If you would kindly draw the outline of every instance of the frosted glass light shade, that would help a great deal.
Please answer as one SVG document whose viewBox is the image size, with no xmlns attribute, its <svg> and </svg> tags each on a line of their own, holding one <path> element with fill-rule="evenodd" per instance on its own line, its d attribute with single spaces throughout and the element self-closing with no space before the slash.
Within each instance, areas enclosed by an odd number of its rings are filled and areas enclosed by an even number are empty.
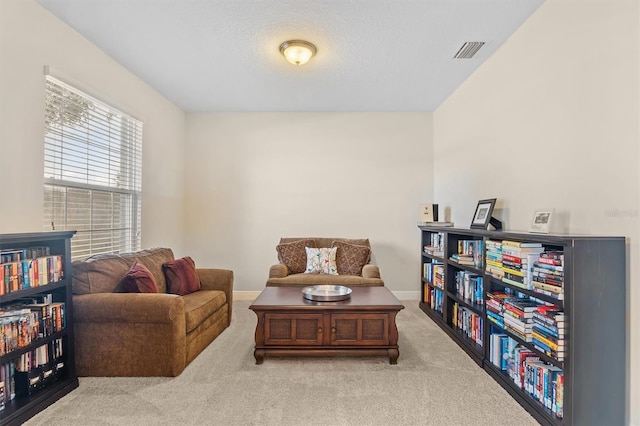
<svg viewBox="0 0 640 426">
<path fill-rule="evenodd" d="M 302 65 L 309 61 L 316 52 L 316 47 L 312 44 L 308 42 L 299 40 L 284 41 L 280 46 L 280 50 L 287 60 L 289 62 L 295 65 Z"/>
</svg>

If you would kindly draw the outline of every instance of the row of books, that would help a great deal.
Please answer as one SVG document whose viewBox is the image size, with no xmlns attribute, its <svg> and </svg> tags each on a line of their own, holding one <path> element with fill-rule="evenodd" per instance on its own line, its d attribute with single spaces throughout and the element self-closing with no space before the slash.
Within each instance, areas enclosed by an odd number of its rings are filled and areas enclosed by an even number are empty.
<svg viewBox="0 0 640 426">
<path fill-rule="evenodd" d="M 486 260 L 485 271 L 494 277 L 513 286 L 534 291 L 560 300 L 564 299 L 563 289 L 564 275 L 563 267 L 564 257 L 562 251 L 548 250 L 540 243 L 532 242 L 519 242 L 507 240 L 488 240 L 486 244 Z"/>
<path fill-rule="evenodd" d="M 530 301 L 528 299 L 516 297 L 513 294 L 501 292 L 489 292 L 487 296 L 486 306 L 488 314 L 496 325 L 504 329 L 511 331 L 523 340 L 527 341 L 531 341 L 530 330 L 531 324 L 527 322 L 532 313 L 523 311 L 521 302 L 528 304 Z M 525 333 L 528 327 L 530 333 Z"/>
<path fill-rule="evenodd" d="M 561 310 L 546 306 L 540 308 L 533 312 L 532 343 L 536 349 L 563 362 L 566 356 L 565 323 L 565 314 Z"/>
<path fill-rule="evenodd" d="M 64 377 L 66 373 L 63 344 L 63 339 L 56 339 L 46 345 L 40 346 L 33 350 L 23 354 L 14 361 L 0 365 L 0 410 L 4 409 L 7 402 L 17 398 L 25 397 L 33 394 L 51 383 Z"/>
<path fill-rule="evenodd" d="M 561 368 L 541 361 L 539 355 L 527 348 L 505 334 L 492 332 L 489 340 L 490 344 L 490 360 L 496 367 L 507 374 L 519 388 L 524 390 L 526 394 L 536 400 L 545 407 L 550 410 L 559 418 L 563 418 L 563 395 L 564 373 Z"/>
<path fill-rule="evenodd" d="M 450 260 L 462 265 L 466 265 L 481 268 L 483 267 L 483 248 L 484 244 L 483 240 L 459 240 L 457 246 L 457 253 L 453 253 L 450 257 Z"/>
<path fill-rule="evenodd" d="M 463 306 L 460 306 L 457 302 L 453 304 L 452 322 L 453 327 L 462 331 L 466 336 L 477 344 L 481 346 L 483 345 L 483 321 L 482 317 L 471 310 Z"/>
<path fill-rule="evenodd" d="M 444 266 L 441 262 L 433 261 L 432 263 L 423 263 L 423 276 L 426 280 L 434 286 L 439 288 L 444 289 Z"/>
<path fill-rule="evenodd" d="M 455 278 L 456 292 L 460 297 L 460 298 L 473 304 L 483 304 L 483 279 L 481 275 L 466 271 L 456 271 Z"/>
<path fill-rule="evenodd" d="M 564 313 L 560 307 L 538 303 L 528 298 L 517 297 L 512 294 L 501 292 L 487 292 L 486 311 L 487 318 L 500 328 L 509 332 L 526 342 L 532 343 L 536 349 L 562 362 L 565 356 L 565 332 Z"/>
<path fill-rule="evenodd" d="M 26 259 L 4 263 L 0 264 L 0 295 L 2 295 L 28 288 L 37 287 L 60 281 L 63 277 L 63 257 L 58 255 L 51 255 L 30 259 Z"/>
<path fill-rule="evenodd" d="M 437 289 L 426 287 L 429 293 L 428 296 L 429 297 L 428 302 L 432 310 L 442 314 L 443 306 L 444 295 L 442 291 Z"/>
<path fill-rule="evenodd" d="M 4 263 L 17 261 L 36 258 L 51 255 L 49 246 L 33 246 L 35 247 L 8 249 L 0 249 L 0 263 Z"/>
<path fill-rule="evenodd" d="M 445 237 L 444 233 L 439 232 L 437 233 L 433 233 L 429 234 L 430 236 L 430 242 L 424 246 L 424 253 L 434 256 L 440 256 L 440 257 L 444 256 L 444 247 Z"/>
<path fill-rule="evenodd" d="M 0 356 L 17 349 L 26 346 L 39 339 L 61 331 L 66 328 L 66 311 L 64 302 L 42 301 L 42 297 L 4 307 L 0 312 Z"/>
</svg>

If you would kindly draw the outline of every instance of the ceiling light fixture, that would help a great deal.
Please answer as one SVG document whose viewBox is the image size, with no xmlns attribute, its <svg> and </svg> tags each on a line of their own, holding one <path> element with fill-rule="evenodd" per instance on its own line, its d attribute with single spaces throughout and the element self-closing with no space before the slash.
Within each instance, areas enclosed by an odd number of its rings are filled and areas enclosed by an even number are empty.
<svg viewBox="0 0 640 426">
<path fill-rule="evenodd" d="M 317 49 L 313 44 L 302 40 L 292 40 L 283 42 L 280 46 L 280 51 L 291 64 L 298 65 L 302 65 L 309 61 L 310 58 L 316 54 Z"/>
</svg>

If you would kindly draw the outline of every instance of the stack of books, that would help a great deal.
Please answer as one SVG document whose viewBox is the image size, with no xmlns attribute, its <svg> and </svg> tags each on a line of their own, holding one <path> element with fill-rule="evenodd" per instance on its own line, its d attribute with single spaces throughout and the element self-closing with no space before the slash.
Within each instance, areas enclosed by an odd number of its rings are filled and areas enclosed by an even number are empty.
<svg viewBox="0 0 640 426">
<path fill-rule="evenodd" d="M 533 323 L 532 332 L 532 342 L 535 348 L 560 361 L 563 361 L 565 356 L 565 316 L 563 311 L 559 307 L 543 305 L 537 308 L 533 313 L 532 319 Z"/>
<path fill-rule="evenodd" d="M 531 268 L 540 255 L 545 250 L 541 243 L 508 241 L 510 240 L 502 240 L 502 266 L 503 274 L 502 281 L 517 287 L 528 289 L 533 289 L 532 282 L 532 272 Z"/>
<path fill-rule="evenodd" d="M 563 290 L 564 280 L 564 255 L 562 251 L 548 251 L 540 254 L 533 264 L 532 273 L 532 288 L 535 292 L 543 294 L 560 300 L 564 300 L 564 294 Z"/>
</svg>

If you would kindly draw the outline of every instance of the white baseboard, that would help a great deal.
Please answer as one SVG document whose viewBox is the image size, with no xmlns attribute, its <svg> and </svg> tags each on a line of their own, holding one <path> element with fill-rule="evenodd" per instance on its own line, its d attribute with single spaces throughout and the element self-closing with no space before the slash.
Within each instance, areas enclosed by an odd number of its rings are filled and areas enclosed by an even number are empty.
<svg viewBox="0 0 640 426">
<path fill-rule="evenodd" d="M 261 291 L 234 291 L 233 294 L 234 300 L 252 301 L 257 298 Z M 420 300 L 420 291 L 391 291 L 399 300 Z"/>
<path fill-rule="evenodd" d="M 416 300 L 414 301 L 420 300 L 420 291 L 392 291 L 393 294 L 400 300 Z"/>
<path fill-rule="evenodd" d="M 256 299 L 260 293 L 262 291 L 233 291 L 233 296 L 234 300 L 252 301 Z"/>
</svg>

